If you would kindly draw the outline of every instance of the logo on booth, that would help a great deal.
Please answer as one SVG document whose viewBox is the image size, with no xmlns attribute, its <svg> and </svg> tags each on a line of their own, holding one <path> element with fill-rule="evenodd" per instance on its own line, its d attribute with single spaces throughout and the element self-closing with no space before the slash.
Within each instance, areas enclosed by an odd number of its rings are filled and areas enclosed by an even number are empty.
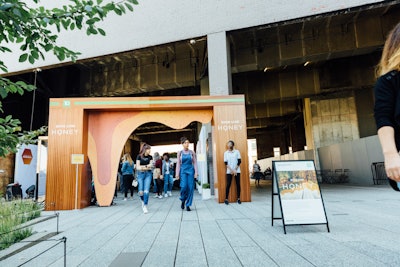
<svg viewBox="0 0 400 267">
<path fill-rule="evenodd" d="M 32 154 L 31 149 L 24 149 L 23 153 L 22 154 L 22 159 L 24 164 L 29 165 L 31 162 L 33 157 Z"/>
</svg>

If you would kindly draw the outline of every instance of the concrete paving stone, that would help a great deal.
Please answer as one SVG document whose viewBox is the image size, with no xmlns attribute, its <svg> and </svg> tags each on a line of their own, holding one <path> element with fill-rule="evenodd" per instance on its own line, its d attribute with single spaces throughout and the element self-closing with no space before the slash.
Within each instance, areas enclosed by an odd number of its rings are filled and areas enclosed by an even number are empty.
<svg viewBox="0 0 400 267">
<path fill-rule="evenodd" d="M 201 235 L 199 226 L 197 221 L 184 221 L 183 219 L 181 226 L 176 257 L 175 266 L 208 266 L 204 250 L 203 243 Z"/>
<path fill-rule="evenodd" d="M 304 258 L 295 250 L 290 250 L 287 244 L 285 244 L 277 237 L 271 232 L 261 227 L 249 219 L 244 220 L 239 220 L 235 222 L 254 240 L 254 242 L 261 248 L 274 262 L 280 266 L 291 266 L 295 262 L 297 266 L 311 266 L 313 265 Z M 298 245 L 296 242 L 296 248 Z M 286 253 L 282 253 L 283 250 Z"/>
<path fill-rule="evenodd" d="M 282 221 L 277 219 L 271 227 L 271 188 L 264 185 L 259 188 L 252 187 L 252 202 L 240 205 L 233 203 L 228 206 L 216 203 L 215 199 L 204 201 L 196 192 L 191 212 L 181 210 L 177 191 L 173 191 L 175 197 L 159 199 L 150 199 L 149 214 L 142 214 L 140 201 L 136 198 L 125 202 L 120 195 L 112 207 L 89 207 L 82 210 L 60 211 L 60 234 L 51 239 L 57 239 L 67 236 L 67 266 L 108 266 L 123 252 L 145 252 L 146 256 L 143 266 L 272 266 L 382 266 L 400 266 L 400 257 L 398 215 L 395 211 L 400 210 L 400 194 L 384 186 L 374 187 L 364 187 L 344 185 L 323 185 L 322 190 L 331 232 L 327 233 L 325 226 L 287 226 L 287 235 L 283 233 Z M 0 266 L 15 266 L 49 248 L 54 242 L 41 242 L 7 259 L 0 262 Z M 61 244 L 39 257 L 25 266 L 63 266 L 63 247 Z M 41 233 L 56 231 L 56 219 L 51 219 L 33 226 L 34 231 Z M 43 212 L 44 216 L 53 212 Z"/>
<path fill-rule="evenodd" d="M 222 267 L 225 266 L 229 267 L 234 266 L 242 266 L 242 265 L 230 244 L 218 226 L 216 222 L 208 221 L 201 221 L 200 224 L 201 232 L 203 240 L 205 252 L 207 260 L 209 266 L 218 266 Z M 223 255 L 223 257 L 220 256 Z"/>
<path fill-rule="evenodd" d="M 174 222 L 165 222 L 162 226 L 142 266 L 173 266 L 175 261 L 175 255 L 177 248 L 177 244 L 180 232 L 180 225 Z"/>
<path fill-rule="evenodd" d="M 266 266 L 270 267 L 274 266 L 278 266 L 276 262 L 275 262 L 257 246 L 255 247 L 235 246 L 237 247 L 234 247 L 235 252 L 240 260 L 242 262 L 243 266 L 249 266 L 249 267 L 253 266 L 255 267 Z"/>
</svg>

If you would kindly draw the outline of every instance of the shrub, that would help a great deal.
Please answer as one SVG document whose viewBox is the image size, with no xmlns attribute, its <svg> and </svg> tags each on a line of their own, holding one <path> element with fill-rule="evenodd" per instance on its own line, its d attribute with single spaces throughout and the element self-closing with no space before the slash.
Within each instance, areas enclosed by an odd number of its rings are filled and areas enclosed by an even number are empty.
<svg viewBox="0 0 400 267">
<path fill-rule="evenodd" d="M 17 242 L 24 239 L 32 234 L 32 228 L 23 228 L 19 229 L 20 225 L 24 223 L 40 216 L 40 206 L 30 200 L 15 200 L 17 201 L 5 202 L 0 203 L 0 250 L 4 249 Z"/>
<path fill-rule="evenodd" d="M 206 183 L 203 183 L 202 188 L 205 189 L 209 189 L 210 188 L 210 184 Z"/>
</svg>

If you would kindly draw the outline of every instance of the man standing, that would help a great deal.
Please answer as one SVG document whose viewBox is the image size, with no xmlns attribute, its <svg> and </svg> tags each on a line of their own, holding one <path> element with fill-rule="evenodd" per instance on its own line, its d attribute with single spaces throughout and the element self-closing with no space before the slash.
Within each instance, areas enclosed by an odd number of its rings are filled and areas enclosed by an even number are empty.
<svg viewBox="0 0 400 267">
<path fill-rule="evenodd" d="M 238 150 L 234 149 L 234 142 L 230 140 L 227 144 L 228 150 L 224 152 L 224 160 L 226 167 L 226 175 L 227 179 L 226 192 L 226 197 L 224 202 L 227 206 L 229 203 L 228 198 L 231 184 L 232 182 L 232 178 L 234 177 L 236 182 L 237 194 L 237 203 L 241 205 L 240 194 L 240 170 L 241 158 L 240 153 Z"/>
</svg>

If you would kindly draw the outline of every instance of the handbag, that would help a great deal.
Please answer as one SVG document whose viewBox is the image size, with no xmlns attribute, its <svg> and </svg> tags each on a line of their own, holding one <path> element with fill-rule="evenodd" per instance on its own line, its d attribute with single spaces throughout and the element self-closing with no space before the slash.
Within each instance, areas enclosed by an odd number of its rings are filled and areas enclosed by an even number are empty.
<svg viewBox="0 0 400 267">
<path fill-rule="evenodd" d="M 160 178 L 161 173 L 161 169 L 159 168 L 155 168 L 153 171 L 153 179 L 157 179 Z"/>
<path fill-rule="evenodd" d="M 132 186 L 135 187 L 139 186 L 138 185 L 138 183 L 137 179 L 134 179 L 132 182 Z"/>
</svg>

